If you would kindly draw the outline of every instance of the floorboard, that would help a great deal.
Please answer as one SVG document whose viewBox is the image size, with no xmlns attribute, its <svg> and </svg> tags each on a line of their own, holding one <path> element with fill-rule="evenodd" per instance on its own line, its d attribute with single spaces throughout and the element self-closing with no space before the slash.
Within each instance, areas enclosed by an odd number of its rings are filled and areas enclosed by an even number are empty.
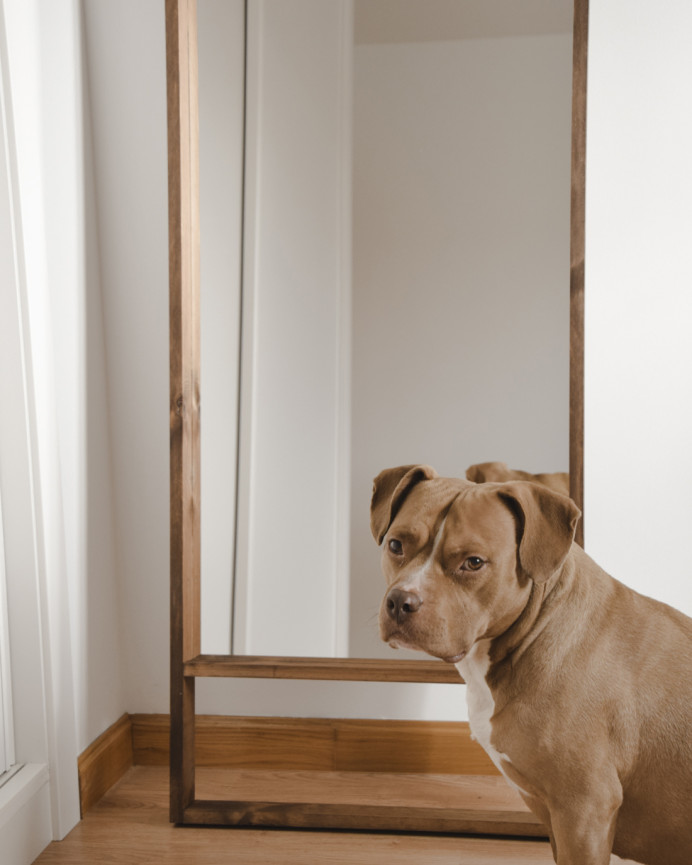
<svg viewBox="0 0 692 865">
<path fill-rule="evenodd" d="M 164 863 L 171 865 L 218 865 L 224 861 L 238 865 L 345 865 L 454 865 L 509 865 L 515 863 L 546 865 L 553 862 L 549 844 L 541 840 L 507 839 L 456 836 L 285 830 L 172 827 L 168 821 L 168 771 L 161 767 L 134 766 L 106 795 L 63 841 L 51 843 L 36 861 L 40 865 L 133 865 Z M 243 772 L 230 776 L 228 771 L 198 769 L 198 784 L 203 795 L 222 796 L 228 784 L 242 785 L 243 796 L 276 781 L 277 789 L 285 789 L 286 779 L 267 772 L 263 779 L 255 773 Z M 406 802 L 415 785 L 399 776 L 393 781 L 399 785 L 396 793 L 388 792 L 384 781 L 371 792 L 372 797 L 395 796 Z M 513 803 L 512 795 L 492 781 L 490 786 L 475 793 L 480 808 L 496 793 L 502 802 Z M 468 803 L 469 795 L 457 789 L 447 776 L 435 795 L 443 795 L 448 806 L 461 797 Z M 308 773 L 296 773 L 297 790 L 315 783 Z M 346 778 L 344 783 L 355 784 L 355 779 Z M 419 782 L 415 794 L 422 795 Z M 331 795 L 329 790 L 324 790 L 325 799 Z M 436 779 L 430 779 L 432 791 Z"/>
</svg>

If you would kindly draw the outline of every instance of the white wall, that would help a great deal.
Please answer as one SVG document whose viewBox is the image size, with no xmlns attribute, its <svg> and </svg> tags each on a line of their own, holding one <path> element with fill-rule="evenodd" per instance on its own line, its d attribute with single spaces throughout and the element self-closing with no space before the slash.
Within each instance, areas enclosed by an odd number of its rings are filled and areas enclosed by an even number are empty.
<svg viewBox="0 0 692 865">
<path fill-rule="evenodd" d="M 471 463 L 502 459 L 514 468 L 535 471 L 568 471 L 570 138 L 571 134 L 571 34 L 357 46 L 355 59 L 354 212 L 351 643 L 350 655 L 394 657 L 379 639 L 375 620 L 382 593 L 378 550 L 369 531 L 369 503 L 374 475 L 388 465 L 430 463 L 442 474 L 462 477 Z"/>
<path fill-rule="evenodd" d="M 82 14 L 78 10 L 77 76 L 79 125 L 76 147 L 79 176 L 79 235 L 74 266 L 80 276 L 74 283 L 72 304 L 68 299 L 58 306 L 62 318 L 72 316 L 72 327 L 59 320 L 55 323 L 61 352 L 66 353 L 61 379 L 74 383 L 73 405 L 61 406 L 62 440 L 67 442 L 63 464 L 73 492 L 66 533 L 70 541 L 68 566 L 73 577 L 72 610 L 78 745 L 81 751 L 126 708 L 122 661 L 122 625 L 118 569 L 118 555 L 113 497 L 111 413 L 106 366 L 104 316 L 94 174 L 94 152 L 90 119 L 90 97 L 85 72 L 85 50 Z"/>
<path fill-rule="evenodd" d="M 248 38 L 248 98 L 242 384 L 238 556 L 236 573 L 234 651 L 247 654 L 338 655 L 346 651 L 347 606 L 342 588 L 348 576 L 348 487 L 349 427 L 350 196 L 352 5 L 350 0 L 326 3 L 321 0 L 256 0 L 249 5 Z"/>
<path fill-rule="evenodd" d="M 198 4 L 200 189 L 201 349 L 201 386 L 204 418 L 201 428 L 201 500 L 202 526 L 201 594 L 202 652 L 224 654 L 231 651 L 232 594 L 235 553 L 235 534 L 240 358 L 241 270 L 243 178 L 243 142 L 245 34 L 244 0 L 206 0 Z"/>
<path fill-rule="evenodd" d="M 94 231 L 102 293 L 105 363 L 111 442 L 112 488 L 119 599 L 122 606 L 120 660 L 125 691 L 124 710 L 167 711 L 168 699 L 169 619 L 168 446 L 168 230 L 164 4 L 155 0 L 84 1 L 84 9 L 95 205 L 90 223 Z"/>
<path fill-rule="evenodd" d="M 355 0 L 355 34 L 357 43 L 392 43 L 437 42 L 472 38 L 532 36 L 567 32 L 571 30 L 573 0 L 472 0 L 389 0 Z"/>
<path fill-rule="evenodd" d="M 594 0 L 590 7 L 586 217 L 585 541 L 588 552 L 616 577 L 640 591 L 692 613 L 692 583 L 690 579 L 688 546 L 692 519 L 692 500 L 688 493 L 692 479 L 692 409 L 689 396 L 692 391 L 692 262 L 689 251 L 692 228 L 692 114 L 689 109 L 692 75 L 689 35 L 692 30 L 692 5 L 681 0 L 666 0 L 653 6 L 643 0 Z"/>
</svg>

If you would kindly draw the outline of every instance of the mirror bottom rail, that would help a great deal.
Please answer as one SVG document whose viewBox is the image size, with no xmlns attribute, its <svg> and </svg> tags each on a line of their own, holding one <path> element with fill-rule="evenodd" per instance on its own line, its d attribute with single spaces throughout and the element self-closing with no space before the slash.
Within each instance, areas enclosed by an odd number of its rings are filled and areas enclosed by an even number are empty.
<svg viewBox="0 0 692 865">
<path fill-rule="evenodd" d="M 455 667 L 442 661 L 432 660 L 384 660 L 364 658 L 285 657 L 271 656 L 240 656 L 201 654 L 183 663 L 184 677 L 201 677 L 303 679 L 349 681 L 463 684 L 463 680 Z"/>
<path fill-rule="evenodd" d="M 341 803 L 298 803 L 243 801 L 196 800 L 184 810 L 182 825 L 201 825 L 274 828 L 321 829 L 490 835 L 544 838 L 548 836 L 546 828 L 534 815 L 527 811 L 485 810 L 412 806 L 364 805 Z"/>
</svg>

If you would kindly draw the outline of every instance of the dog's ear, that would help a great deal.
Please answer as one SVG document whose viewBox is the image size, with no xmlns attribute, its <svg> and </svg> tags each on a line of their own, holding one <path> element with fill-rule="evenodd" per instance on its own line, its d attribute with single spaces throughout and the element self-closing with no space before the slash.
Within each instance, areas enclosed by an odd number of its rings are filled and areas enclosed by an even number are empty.
<svg viewBox="0 0 692 865">
<path fill-rule="evenodd" d="M 529 482 L 520 481 L 506 483 L 497 488 L 497 492 L 516 517 L 518 528 L 518 557 L 523 571 L 536 583 L 544 582 L 562 566 L 570 549 L 581 512 L 572 499 L 541 485 Z"/>
<path fill-rule="evenodd" d="M 438 477 L 437 472 L 427 465 L 407 465 L 384 470 L 374 479 L 373 492 L 371 503 L 371 531 L 378 545 L 380 545 L 390 525 L 409 491 L 420 481 Z"/>
<path fill-rule="evenodd" d="M 506 479 L 510 476 L 510 472 L 505 462 L 493 461 L 469 466 L 466 471 L 466 479 L 475 483 L 482 483 L 498 481 L 502 481 Z"/>
</svg>

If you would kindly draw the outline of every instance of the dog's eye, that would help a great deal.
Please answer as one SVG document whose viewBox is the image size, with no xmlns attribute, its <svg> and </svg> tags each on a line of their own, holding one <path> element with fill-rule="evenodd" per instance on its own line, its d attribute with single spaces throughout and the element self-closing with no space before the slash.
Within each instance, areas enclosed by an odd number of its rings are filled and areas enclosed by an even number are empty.
<svg viewBox="0 0 692 865">
<path fill-rule="evenodd" d="M 391 539 L 388 545 L 390 552 L 397 556 L 402 555 L 403 551 L 403 547 L 401 541 L 395 539 Z"/>
<path fill-rule="evenodd" d="M 473 571 L 477 571 L 481 569 L 485 563 L 484 559 L 478 556 L 471 556 L 466 559 L 462 565 L 462 570 Z"/>
</svg>

